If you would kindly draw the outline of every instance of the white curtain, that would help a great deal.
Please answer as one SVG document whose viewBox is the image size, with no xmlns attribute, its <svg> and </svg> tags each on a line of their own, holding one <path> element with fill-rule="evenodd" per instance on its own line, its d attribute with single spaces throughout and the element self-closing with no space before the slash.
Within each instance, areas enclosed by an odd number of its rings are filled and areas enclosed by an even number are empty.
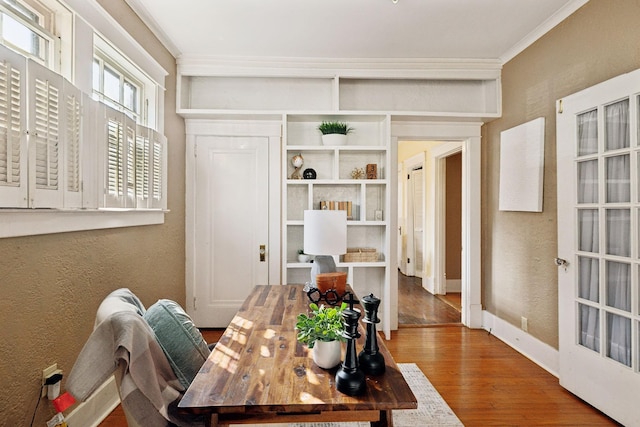
<svg viewBox="0 0 640 427">
<path fill-rule="evenodd" d="M 631 199 L 630 192 L 630 154 L 605 157 L 605 186 L 607 203 L 629 203 Z M 630 312 L 631 290 L 631 265 L 627 263 L 608 261 L 605 266 L 606 271 L 605 293 L 607 306 Z M 630 209 L 607 209 L 605 215 L 606 233 L 605 237 L 607 254 L 625 257 L 630 257 Z M 607 313 L 606 324 L 607 356 L 627 366 L 631 366 L 631 320 L 623 316 Z M 605 107 L 605 151 L 616 150 L 629 147 L 630 142 L 628 99 Z M 599 254 L 599 211 L 595 209 L 580 209 L 578 212 L 579 250 Z M 584 304 L 579 304 L 580 328 L 580 344 L 597 352 L 600 352 L 600 311 L 597 307 Z M 598 258 L 579 257 L 579 296 L 595 303 L 599 302 L 599 262 Z M 598 203 L 598 160 L 589 160 L 578 163 L 578 203 Z M 578 115 L 578 156 L 597 153 L 597 110 Z"/>
</svg>

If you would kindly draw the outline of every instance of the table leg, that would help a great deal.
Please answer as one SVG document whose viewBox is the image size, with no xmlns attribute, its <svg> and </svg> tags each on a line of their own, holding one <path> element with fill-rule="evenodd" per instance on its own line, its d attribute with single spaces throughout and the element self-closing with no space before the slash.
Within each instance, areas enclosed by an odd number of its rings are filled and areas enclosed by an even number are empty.
<svg viewBox="0 0 640 427">
<path fill-rule="evenodd" d="M 227 427 L 230 425 L 226 423 L 220 423 L 219 420 L 219 416 L 217 413 L 213 413 L 210 417 L 205 417 L 205 427 Z"/>
<path fill-rule="evenodd" d="M 371 427 L 393 427 L 393 423 L 392 412 L 391 410 L 388 410 L 384 411 L 380 411 L 380 417 L 379 421 L 371 421 Z"/>
</svg>

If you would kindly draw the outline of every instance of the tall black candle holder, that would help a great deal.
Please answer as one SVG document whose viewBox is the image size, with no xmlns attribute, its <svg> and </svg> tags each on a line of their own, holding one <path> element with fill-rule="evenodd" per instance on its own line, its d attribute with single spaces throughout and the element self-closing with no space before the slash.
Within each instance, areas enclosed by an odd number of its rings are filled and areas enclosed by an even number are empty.
<svg viewBox="0 0 640 427">
<path fill-rule="evenodd" d="M 379 351 L 377 340 L 376 324 L 381 321 L 377 316 L 380 303 L 380 299 L 371 294 L 362 298 L 362 303 L 364 307 L 365 316 L 362 322 L 366 323 L 366 339 L 364 348 L 360 353 L 358 358 L 360 368 L 366 373 L 372 375 L 379 375 L 385 373 L 385 362 L 384 357 Z"/>
<path fill-rule="evenodd" d="M 361 394 L 365 391 L 366 387 L 365 375 L 358 365 L 358 359 L 356 351 L 356 339 L 360 337 L 358 330 L 358 320 L 360 316 L 359 312 L 353 309 L 353 305 L 359 302 L 354 298 L 353 294 L 349 293 L 347 298 L 343 300 L 349 304 L 349 308 L 345 309 L 342 313 L 345 329 L 343 335 L 347 340 L 347 346 L 345 358 L 335 377 L 337 390 L 345 394 L 352 396 L 356 396 Z"/>
</svg>

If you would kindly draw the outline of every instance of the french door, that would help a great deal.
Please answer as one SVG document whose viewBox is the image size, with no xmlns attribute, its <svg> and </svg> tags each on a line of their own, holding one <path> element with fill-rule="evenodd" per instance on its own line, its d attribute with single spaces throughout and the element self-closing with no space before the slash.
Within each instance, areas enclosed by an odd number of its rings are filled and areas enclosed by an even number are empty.
<svg viewBox="0 0 640 427">
<path fill-rule="evenodd" d="M 638 171 L 640 163 L 639 123 L 640 111 L 640 70 L 605 82 L 558 101 L 557 126 L 557 151 L 559 303 L 559 324 L 560 382 L 562 386 L 625 425 L 640 425 L 640 412 L 637 407 L 640 390 L 640 295 L 638 286 L 640 274 L 640 175 Z"/>
</svg>

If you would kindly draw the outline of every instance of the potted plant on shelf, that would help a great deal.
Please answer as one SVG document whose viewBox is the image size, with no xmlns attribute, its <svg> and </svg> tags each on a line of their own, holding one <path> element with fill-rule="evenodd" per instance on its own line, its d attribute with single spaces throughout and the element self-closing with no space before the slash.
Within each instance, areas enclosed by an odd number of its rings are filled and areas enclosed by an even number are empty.
<svg viewBox="0 0 640 427">
<path fill-rule="evenodd" d="M 303 249 L 299 249 L 298 251 L 298 255 L 297 257 L 299 262 L 304 263 L 306 263 L 310 261 L 311 257 L 310 255 L 304 253 Z"/>
<path fill-rule="evenodd" d="M 341 360 L 341 342 L 346 341 L 343 336 L 344 326 L 342 312 L 347 308 L 347 304 L 343 302 L 339 307 L 327 307 L 323 305 L 319 306 L 314 302 L 309 305 L 311 311 L 310 315 L 302 313 L 297 316 L 296 329 L 298 330 L 297 339 L 308 346 L 313 352 L 313 361 L 320 367 L 324 369 L 330 369 L 338 365 Z"/>
<path fill-rule="evenodd" d="M 322 137 L 323 145 L 332 146 L 346 145 L 347 134 L 354 130 L 347 123 L 335 121 L 324 121 L 318 126 L 318 130 L 322 133 Z"/>
</svg>

